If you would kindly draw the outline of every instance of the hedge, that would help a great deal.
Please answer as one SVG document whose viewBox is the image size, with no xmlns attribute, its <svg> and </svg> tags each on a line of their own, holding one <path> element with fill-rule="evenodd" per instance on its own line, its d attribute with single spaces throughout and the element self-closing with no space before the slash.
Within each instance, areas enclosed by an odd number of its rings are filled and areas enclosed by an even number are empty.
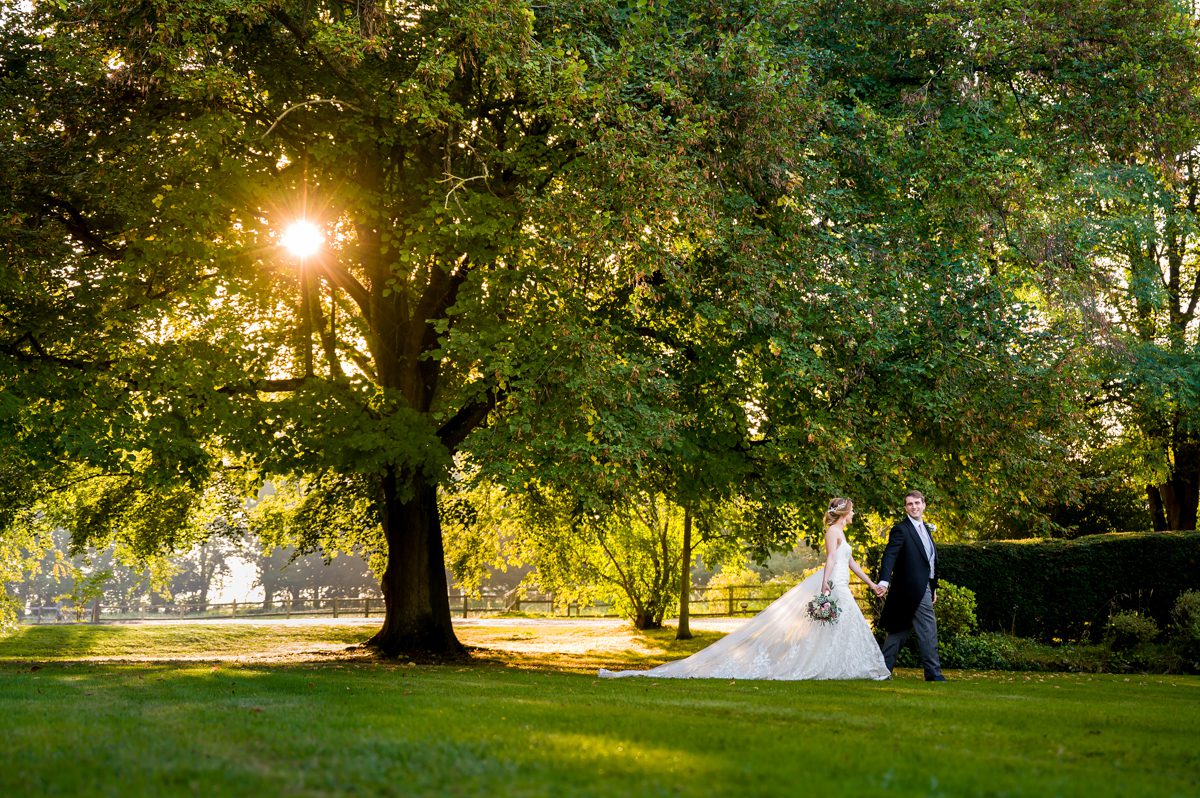
<svg viewBox="0 0 1200 798">
<path fill-rule="evenodd" d="M 976 612 L 980 631 L 999 631 L 1048 642 L 1098 640 L 1110 613 L 1121 610 L 1138 610 L 1155 619 L 1161 628 L 1167 628 L 1173 603 L 1179 594 L 1200 584 L 1200 532 L 1166 532 L 1162 533 L 1114 533 L 1067 540 L 1040 539 L 939 544 L 938 578 L 970 589 L 976 593 Z"/>
</svg>

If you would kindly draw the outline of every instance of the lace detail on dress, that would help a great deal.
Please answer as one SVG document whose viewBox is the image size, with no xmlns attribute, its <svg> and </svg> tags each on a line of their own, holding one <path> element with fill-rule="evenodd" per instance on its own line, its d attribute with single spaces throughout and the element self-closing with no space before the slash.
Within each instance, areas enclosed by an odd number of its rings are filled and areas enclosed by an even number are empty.
<svg viewBox="0 0 1200 798">
<path fill-rule="evenodd" d="M 719 678 L 797 680 L 830 679 L 886 679 L 889 675 L 877 642 L 849 588 L 851 550 L 848 541 L 835 552 L 833 594 L 843 609 L 842 617 L 834 624 L 818 624 L 807 617 L 805 606 L 820 587 L 822 576 L 821 570 L 799 584 L 741 627 L 712 645 L 685 659 L 665 664 L 646 671 L 598 672 L 601 677 L 649 676 L 667 678 Z"/>
</svg>

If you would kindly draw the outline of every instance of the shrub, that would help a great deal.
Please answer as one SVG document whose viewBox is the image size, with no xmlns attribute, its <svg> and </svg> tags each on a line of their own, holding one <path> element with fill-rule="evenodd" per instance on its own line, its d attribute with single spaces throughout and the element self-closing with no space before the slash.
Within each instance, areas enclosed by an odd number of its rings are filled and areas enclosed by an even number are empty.
<svg viewBox="0 0 1200 798">
<path fill-rule="evenodd" d="M 935 610 L 939 635 L 943 640 L 969 636 L 975 632 L 978 626 L 976 615 L 976 594 L 968 588 L 941 581 L 937 591 Z"/>
<path fill-rule="evenodd" d="M 939 643 L 939 658 L 943 667 L 951 669 L 1006 670 L 1010 667 L 1004 648 L 997 635 L 983 635 L 976 637 L 962 635 Z"/>
<path fill-rule="evenodd" d="M 1106 638 L 1110 643 L 1114 651 L 1128 651 L 1142 645 L 1153 641 L 1159 634 L 1159 628 L 1154 620 L 1134 611 L 1121 611 L 1113 614 L 1109 619 L 1106 629 Z"/>
<path fill-rule="evenodd" d="M 1173 632 L 1179 636 L 1200 641 L 1200 591 L 1190 590 L 1179 595 L 1172 610 Z"/>
<path fill-rule="evenodd" d="M 1200 662 L 1200 591 L 1190 590 L 1179 595 L 1172 610 L 1171 638 L 1181 655 L 1195 662 Z"/>
</svg>

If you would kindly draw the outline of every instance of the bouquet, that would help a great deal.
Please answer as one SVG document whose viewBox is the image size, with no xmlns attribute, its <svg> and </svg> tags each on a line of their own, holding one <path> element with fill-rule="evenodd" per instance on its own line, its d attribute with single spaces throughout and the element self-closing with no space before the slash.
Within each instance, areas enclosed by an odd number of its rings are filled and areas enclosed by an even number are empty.
<svg viewBox="0 0 1200 798">
<path fill-rule="evenodd" d="M 836 623 L 841 614 L 841 610 L 836 600 L 829 594 L 818 593 L 807 603 L 807 613 L 810 619 L 816 622 L 829 624 Z"/>
</svg>

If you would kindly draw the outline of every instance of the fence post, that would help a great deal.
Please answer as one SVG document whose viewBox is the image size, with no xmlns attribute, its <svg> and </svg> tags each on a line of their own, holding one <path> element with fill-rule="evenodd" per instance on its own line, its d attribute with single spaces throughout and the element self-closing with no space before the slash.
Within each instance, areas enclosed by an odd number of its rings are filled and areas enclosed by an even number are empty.
<svg viewBox="0 0 1200 798">
<path fill-rule="evenodd" d="M 363 602 L 363 618 L 370 617 L 370 597 L 364 597 Z"/>
<path fill-rule="evenodd" d="M 237 612 L 237 603 L 236 599 L 232 601 L 231 608 L 231 617 L 236 618 Z"/>
<path fill-rule="evenodd" d="M 338 598 L 334 596 L 333 600 L 333 617 L 338 619 L 339 615 Z"/>
<path fill-rule="evenodd" d="M 728 594 L 728 603 L 727 614 L 731 616 L 734 614 L 734 588 L 731 586 L 727 588 Z"/>
<path fill-rule="evenodd" d="M 285 617 L 290 619 L 291 615 L 292 607 L 292 600 L 289 598 L 285 600 Z"/>
</svg>

